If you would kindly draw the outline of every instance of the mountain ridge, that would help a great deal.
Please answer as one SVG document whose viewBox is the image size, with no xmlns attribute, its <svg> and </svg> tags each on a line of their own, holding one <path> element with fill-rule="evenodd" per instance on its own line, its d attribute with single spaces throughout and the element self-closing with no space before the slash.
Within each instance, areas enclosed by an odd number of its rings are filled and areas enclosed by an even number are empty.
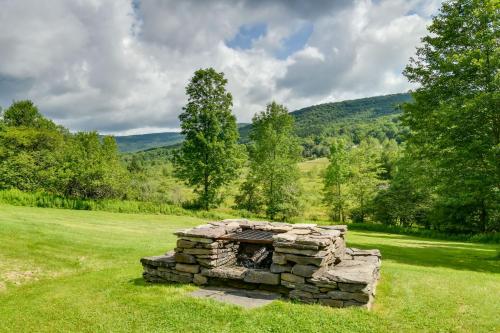
<svg viewBox="0 0 500 333">
<path fill-rule="evenodd" d="M 394 116 L 401 113 L 399 105 L 411 101 L 411 95 L 407 93 L 401 93 L 367 97 L 364 98 L 325 103 L 309 106 L 290 112 L 295 119 L 298 137 L 323 136 L 334 136 L 339 127 L 344 124 L 360 124 L 373 121 L 388 116 Z M 123 136 L 114 136 L 120 149 L 123 153 L 134 152 L 180 144 L 183 140 L 182 133 L 177 132 L 164 132 L 160 133 L 153 133 Z M 242 144 L 248 142 L 251 128 L 251 124 L 245 123 L 238 124 Z"/>
</svg>

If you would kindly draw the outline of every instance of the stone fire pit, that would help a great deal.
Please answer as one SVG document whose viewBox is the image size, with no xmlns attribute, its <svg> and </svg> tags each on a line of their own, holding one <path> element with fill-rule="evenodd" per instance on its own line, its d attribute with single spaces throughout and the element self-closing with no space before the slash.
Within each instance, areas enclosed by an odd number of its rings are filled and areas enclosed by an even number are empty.
<svg viewBox="0 0 500 333">
<path fill-rule="evenodd" d="M 257 222 L 245 220 L 225 220 L 175 232 L 178 238 L 175 250 L 159 256 L 141 258 L 141 262 L 144 268 L 143 276 L 146 281 L 157 283 L 175 282 L 245 289 L 258 289 L 276 292 L 287 298 L 307 303 L 317 303 L 334 307 L 362 306 L 370 308 L 373 302 L 381 263 L 379 250 L 362 250 L 346 247 L 344 236 L 347 231 L 347 225 L 329 226 L 318 226 L 314 224 L 292 224 L 273 222 Z"/>
</svg>

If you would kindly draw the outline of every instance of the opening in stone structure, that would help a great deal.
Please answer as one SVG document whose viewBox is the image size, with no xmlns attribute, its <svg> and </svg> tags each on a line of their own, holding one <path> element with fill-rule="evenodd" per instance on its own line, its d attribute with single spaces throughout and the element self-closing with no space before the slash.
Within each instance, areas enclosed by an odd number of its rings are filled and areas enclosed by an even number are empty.
<svg viewBox="0 0 500 333">
<path fill-rule="evenodd" d="M 235 241 L 239 243 L 236 265 L 248 268 L 269 269 L 272 263 L 272 254 L 274 250 L 272 245 L 273 241 L 273 237 L 276 233 L 268 231 L 247 229 L 221 237 L 221 239 Z"/>
<path fill-rule="evenodd" d="M 272 262 L 272 257 L 273 247 L 270 245 L 257 244 L 240 242 L 238 255 L 237 256 L 237 265 L 249 268 L 270 269 Z"/>
</svg>

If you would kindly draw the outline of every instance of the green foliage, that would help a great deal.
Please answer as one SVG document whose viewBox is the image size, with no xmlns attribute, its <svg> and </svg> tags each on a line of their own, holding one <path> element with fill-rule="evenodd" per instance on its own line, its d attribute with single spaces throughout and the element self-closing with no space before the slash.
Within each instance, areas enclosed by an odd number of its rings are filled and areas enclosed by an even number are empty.
<svg viewBox="0 0 500 333">
<path fill-rule="evenodd" d="M 186 137 L 175 159 L 176 173 L 178 177 L 186 182 L 189 186 L 193 186 L 198 196 L 199 204 L 206 210 L 220 202 L 220 188 L 238 177 L 237 173 L 241 163 L 241 150 L 237 143 L 239 137 L 235 118 L 231 111 L 232 105 L 232 97 L 225 87 L 227 83 L 223 73 L 218 73 L 213 68 L 197 70 L 185 90 L 188 96 L 188 102 L 179 118 L 181 122 L 182 134 Z"/>
<path fill-rule="evenodd" d="M 420 161 L 423 166 L 421 173 L 426 173 L 433 185 L 433 207 L 429 217 L 438 229 L 456 232 L 483 232 L 500 228 L 500 187 L 500 120 L 498 111 L 500 107 L 499 92 L 500 77 L 498 73 L 499 67 L 500 38 L 498 1 L 491 0 L 446 1 L 428 29 L 430 34 L 423 38 L 423 46 L 418 48 L 416 58 L 411 60 L 405 71 L 409 80 L 421 86 L 413 92 L 415 102 L 404 106 L 404 122 L 411 130 L 407 150 L 414 160 Z"/>
<path fill-rule="evenodd" d="M 65 209 L 98 211 L 103 211 L 119 213 L 148 214 L 176 215 L 181 216 L 194 216 L 211 219 L 223 219 L 231 216 L 229 215 L 215 212 L 197 211 L 193 211 L 184 209 L 178 205 L 163 203 L 117 199 L 93 199 L 73 198 L 65 196 L 46 193 L 41 191 L 33 192 L 24 192 L 14 189 L 8 190 L 0 190 L 0 203 L 18 206 Z"/>
<path fill-rule="evenodd" d="M 64 179 L 67 184 L 65 187 L 65 195 L 72 197 L 101 199 L 102 198 L 108 198 L 121 197 L 125 192 L 129 182 L 127 170 L 122 166 L 115 140 L 111 137 L 105 137 L 101 140 L 96 132 L 80 132 L 73 136 L 67 150 L 66 161 L 63 171 Z"/>
<path fill-rule="evenodd" d="M 56 126 L 52 121 L 48 120 L 41 115 L 31 101 L 20 101 L 12 104 L 3 115 L 3 124 L 0 128 L 0 189 L 19 189 L 25 191 L 45 191 L 51 193 L 79 198 L 114 198 L 121 197 L 125 193 L 128 182 L 126 171 L 122 165 L 114 138 L 106 137 L 101 140 L 96 133 L 84 133 L 70 134 L 66 129 Z"/>
<path fill-rule="evenodd" d="M 3 120 L 6 126 L 15 127 L 24 127 L 42 129 L 40 128 L 49 129 L 55 129 L 56 125 L 51 121 L 43 117 L 43 115 L 39 112 L 37 107 L 29 100 L 23 100 L 21 101 L 15 101 L 8 109 L 3 112 Z"/>
<path fill-rule="evenodd" d="M 335 221 L 346 222 L 347 196 L 347 187 L 349 178 L 350 170 L 348 151 L 345 140 L 339 139 L 333 141 L 330 149 L 329 164 L 326 170 L 324 178 L 324 201 L 331 211 L 331 218 Z"/>
<path fill-rule="evenodd" d="M 251 142 L 249 146 L 249 165 L 250 171 L 247 179 L 240 190 L 241 194 L 237 199 L 237 205 L 241 208 L 250 208 L 254 211 L 259 211 L 262 204 L 267 216 L 271 219 L 286 220 L 299 214 L 299 200 L 300 192 L 298 181 L 300 176 L 297 164 L 301 155 L 301 148 L 294 132 L 294 121 L 284 106 L 273 102 L 267 105 L 266 110 L 258 114 L 253 118 L 252 129 L 250 133 Z"/>
<path fill-rule="evenodd" d="M 325 173 L 324 180 L 324 201 L 332 212 L 331 219 L 345 222 L 348 215 L 354 222 L 364 222 L 367 215 L 371 213 L 371 204 L 382 182 L 381 176 L 383 172 L 381 160 L 383 146 L 375 139 L 370 139 L 362 141 L 359 145 L 354 145 L 348 146 L 344 140 L 335 140 L 331 148 L 330 163 Z"/>
</svg>

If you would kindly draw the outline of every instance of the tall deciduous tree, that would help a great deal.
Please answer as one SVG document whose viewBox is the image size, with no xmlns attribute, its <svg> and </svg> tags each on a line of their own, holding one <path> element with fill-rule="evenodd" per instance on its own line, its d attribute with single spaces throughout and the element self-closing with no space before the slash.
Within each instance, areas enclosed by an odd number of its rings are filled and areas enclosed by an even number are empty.
<svg viewBox="0 0 500 333">
<path fill-rule="evenodd" d="M 416 57 L 411 60 L 404 73 L 410 81 L 421 85 L 413 92 L 414 102 L 405 106 L 404 121 L 411 129 L 409 148 L 416 158 L 427 163 L 436 188 L 435 217 L 447 225 L 446 229 L 464 232 L 490 230 L 498 227 L 499 222 L 500 182 L 500 102 L 499 47 L 500 33 L 499 24 L 500 12 L 497 0 L 456 0 L 445 2 L 429 28 L 430 34 L 423 38 L 423 46 L 418 48 Z"/>
<path fill-rule="evenodd" d="M 299 204 L 300 188 L 298 183 L 299 177 L 299 172 L 297 164 L 301 157 L 301 147 L 295 134 L 294 121 L 284 106 L 273 102 L 267 105 L 266 110 L 258 114 L 253 118 L 252 129 L 250 135 L 251 143 L 249 147 L 250 170 L 249 177 L 242 189 L 243 191 L 251 189 L 252 195 L 246 196 L 255 199 L 257 194 L 261 193 L 267 216 L 271 219 L 285 220 L 299 213 Z M 249 186 L 248 182 L 256 183 L 256 186 Z"/>
<path fill-rule="evenodd" d="M 241 164 L 241 150 L 237 142 L 239 137 L 235 116 L 232 113 L 232 96 L 226 89 L 227 80 L 224 78 L 224 74 L 216 72 L 213 68 L 197 70 L 185 90 L 188 96 L 188 102 L 180 116 L 182 132 L 185 136 L 185 140 L 175 159 L 176 173 L 178 177 L 182 179 L 189 185 L 194 187 L 199 196 L 199 204 L 206 210 L 219 202 L 219 191 L 222 186 L 229 183 L 237 177 L 237 172 Z"/>
<path fill-rule="evenodd" d="M 326 170 L 324 181 L 324 203 L 327 205 L 331 212 L 332 220 L 337 221 L 344 222 L 346 219 L 347 192 L 346 188 L 349 177 L 350 168 L 348 156 L 348 148 L 344 139 L 338 139 L 333 141 L 330 149 L 329 164 Z"/>
</svg>

